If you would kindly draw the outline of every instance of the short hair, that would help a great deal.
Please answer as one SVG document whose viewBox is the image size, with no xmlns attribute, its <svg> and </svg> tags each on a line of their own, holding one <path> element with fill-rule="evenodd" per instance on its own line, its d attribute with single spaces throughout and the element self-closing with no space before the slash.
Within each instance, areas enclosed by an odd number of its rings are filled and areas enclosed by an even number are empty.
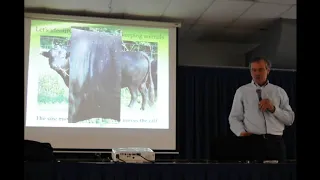
<svg viewBox="0 0 320 180">
<path fill-rule="evenodd" d="M 257 62 L 262 60 L 263 61 L 265 62 L 268 69 L 271 69 L 271 62 L 267 59 L 263 57 L 255 57 L 249 61 L 249 68 L 251 68 L 251 63 Z"/>
</svg>

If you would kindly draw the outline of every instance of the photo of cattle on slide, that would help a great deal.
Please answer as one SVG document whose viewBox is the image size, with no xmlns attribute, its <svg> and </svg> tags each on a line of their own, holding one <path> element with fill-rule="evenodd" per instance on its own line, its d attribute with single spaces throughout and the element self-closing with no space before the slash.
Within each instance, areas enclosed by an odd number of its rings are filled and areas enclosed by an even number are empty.
<svg viewBox="0 0 320 180">
<path fill-rule="evenodd" d="M 143 111 L 147 109 L 146 104 L 152 107 L 155 102 L 155 97 L 157 84 L 157 60 L 153 60 L 145 52 L 139 51 L 122 51 L 122 37 L 118 35 L 112 35 L 102 32 L 91 31 L 76 29 L 72 29 L 72 33 L 67 46 L 57 45 L 46 51 L 42 51 L 41 55 L 47 59 L 50 66 L 63 80 L 65 84 L 69 89 L 69 112 L 68 123 L 74 123 L 93 118 L 102 118 L 120 121 L 121 97 L 121 88 L 128 88 L 130 93 L 130 103 L 126 105 L 132 109 L 137 101 L 140 92 L 142 101 L 139 109 Z"/>
</svg>

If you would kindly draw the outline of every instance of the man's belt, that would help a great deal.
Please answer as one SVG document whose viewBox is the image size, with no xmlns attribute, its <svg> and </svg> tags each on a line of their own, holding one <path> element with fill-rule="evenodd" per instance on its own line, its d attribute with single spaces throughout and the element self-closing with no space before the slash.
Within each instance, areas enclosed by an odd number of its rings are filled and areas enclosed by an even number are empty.
<svg viewBox="0 0 320 180">
<path fill-rule="evenodd" d="M 260 137 L 264 139 L 281 139 L 282 137 L 282 135 L 279 135 L 265 134 L 260 135 L 254 134 L 252 136 Z"/>
</svg>

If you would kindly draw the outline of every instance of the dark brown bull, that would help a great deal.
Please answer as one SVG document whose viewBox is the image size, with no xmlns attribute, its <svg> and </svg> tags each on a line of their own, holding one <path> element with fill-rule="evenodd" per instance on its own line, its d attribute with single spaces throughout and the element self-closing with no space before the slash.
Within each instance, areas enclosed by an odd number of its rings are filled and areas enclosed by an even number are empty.
<svg viewBox="0 0 320 180">
<path fill-rule="evenodd" d="M 94 118 L 112 119 L 120 121 L 120 113 L 121 101 L 120 97 L 121 87 L 121 67 L 120 60 L 122 45 L 122 41 L 121 36 L 112 36 L 105 33 L 88 31 L 76 29 L 71 30 L 70 46 L 67 52 L 70 52 L 69 63 L 69 109 L 68 118 L 69 122 L 73 123 Z"/>
</svg>

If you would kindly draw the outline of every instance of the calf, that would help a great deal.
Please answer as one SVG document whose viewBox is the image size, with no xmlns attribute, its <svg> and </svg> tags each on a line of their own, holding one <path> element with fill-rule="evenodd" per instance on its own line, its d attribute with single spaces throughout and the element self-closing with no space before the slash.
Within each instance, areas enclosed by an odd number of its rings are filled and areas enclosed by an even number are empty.
<svg viewBox="0 0 320 180">
<path fill-rule="evenodd" d="M 61 47 L 62 46 L 55 46 L 55 47 L 51 49 L 48 51 L 41 52 L 41 56 L 42 55 L 48 59 L 50 67 L 51 68 L 57 72 L 63 79 L 67 87 L 69 87 L 69 58 L 70 54 L 66 49 Z"/>
</svg>

